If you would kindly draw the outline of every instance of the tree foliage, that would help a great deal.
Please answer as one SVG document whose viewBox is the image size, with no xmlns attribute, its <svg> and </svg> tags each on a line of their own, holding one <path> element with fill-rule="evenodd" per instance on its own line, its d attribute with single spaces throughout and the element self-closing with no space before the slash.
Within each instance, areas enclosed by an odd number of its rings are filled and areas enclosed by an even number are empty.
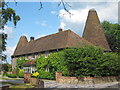
<svg viewBox="0 0 120 90">
<path fill-rule="evenodd" d="M 107 21 L 105 21 L 101 23 L 102 26 L 106 37 L 110 46 L 111 50 L 114 52 L 118 52 L 119 54 L 120 50 L 120 25 L 118 24 L 113 24 Z"/>
<path fill-rule="evenodd" d="M 21 65 L 28 61 L 28 58 L 27 60 L 24 56 L 22 59 L 17 59 L 17 67 L 21 69 L 23 69 L 23 65 Z"/>
<path fill-rule="evenodd" d="M 3 29 L 4 31 L 4 26 L 8 24 L 6 23 L 10 22 L 8 21 L 13 22 L 13 23 L 16 28 L 17 23 L 20 19 L 20 16 L 16 15 L 15 9 L 14 11 L 12 8 L 8 7 L 8 3 L 3 0 L 1 0 L 0 3 L 0 9 L 1 7 L 0 14 L 1 12 L 0 17 L 0 28 L 1 32 L 3 33 L 0 33 L 0 50 L 1 48 L 0 53 L 0 60 L 1 58 L 4 62 L 6 59 L 6 55 L 2 54 L 2 52 L 6 50 L 6 46 L 7 34 L 3 32 L 2 31 Z"/>
<path fill-rule="evenodd" d="M 11 64 L 5 63 L 6 64 L 2 64 L 2 71 L 7 72 L 11 72 L 12 71 L 12 67 Z"/>
<path fill-rule="evenodd" d="M 104 51 L 100 48 L 95 47 L 91 46 L 88 46 L 84 48 L 74 48 L 68 49 L 64 51 L 65 53 L 65 57 L 66 57 L 65 59 L 67 63 L 67 67 L 69 68 L 68 70 L 70 71 L 69 75 L 78 77 L 85 76 L 116 76 L 120 75 L 120 68 L 119 64 L 120 62 L 118 58 L 119 58 L 119 55 L 115 53 L 103 52 Z"/>
<path fill-rule="evenodd" d="M 7 25 L 7 22 L 12 21 L 15 27 L 17 23 L 20 19 L 20 16 L 16 15 L 16 13 L 14 9 L 8 7 L 8 3 L 3 0 L 0 2 L 2 3 L 1 7 L 2 9 L 0 21 L 1 23 L 0 22 L 1 25 L 0 30 L 1 28 L 4 29 L 4 26 Z"/>
<path fill-rule="evenodd" d="M 41 57 L 36 59 L 36 64 L 37 70 L 40 74 L 40 76 L 41 78 L 45 76 L 45 77 L 49 78 L 50 76 L 55 78 L 55 73 L 56 71 L 60 71 L 62 72 L 64 76 L 73 76 L 77 77 L 92 76 L 92 77 L 97 76 L 116 76 L 120 75 L 120 65 L 119 67 L 120 62 L 119 60 L 120 56 L 118 54 L 110 52 L 104 52 L 103 49 L 91 46 L 87 46 L 83 48 L 82 47 L 78 48 L 69 48 L 55 53 L 51 53 L 49 57 L 48 55 L 48 58 L 43 57 L 45 56 L 41 56 Z M 49 72 L 46 72 L 45 69 L 46 65 L 50 69 Z"/>
<path fill-rule="evenodd" d="M 46 68 L 50 68 L 50 64 L 51 65 L 49 60 L 47 59 L 49 58 L 45 58 L 42 54 L 39 59 L 38 57 L 36 60 L 36 67 L 39 74 L 39 78 L 48 79 L 55 79 L 55 74 L 54 74 L 51 72 L 52 70 L 50 72 L 46 72 L 45 70 Z"/>
</svg>

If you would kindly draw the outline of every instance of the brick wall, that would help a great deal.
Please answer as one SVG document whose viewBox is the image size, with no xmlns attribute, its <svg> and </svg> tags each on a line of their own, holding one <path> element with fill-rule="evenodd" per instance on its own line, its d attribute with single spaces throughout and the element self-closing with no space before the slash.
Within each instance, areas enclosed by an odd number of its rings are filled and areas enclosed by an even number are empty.
<svg viewBox="0 0 120 90">
<path fill-rule="evenodd" d="M 37 84 L 39 80 L 40 79 L 34 78 L 32 78 L 30 73 L 24 73 L 24 83 L 26 83 Z"/>
<path fill-rule="evenodd" d="M 60 80 L 59 80 L 62 76 L 62 72 L 56 72 L 56 82 L 58 82 L 59 84 Z"/>
<path fill-rule="evenodd" d="M 74 77 L 66 77 L 62 76 L 62 72 L 56 72 L 56 82 L 59 83 L 73 84 L 97 84 L 104 83 L 113 82 L 120 81 L 120 77 L 111 76 L 107 77 L 84 77 L 80 78 Z"/>
<path fill-rule="evenodd" d="M 30 78 L 30 83 L 33 84 L 37 84 L 39 79 L 35 78 Z"/>
<path fill-rule="evenodd" d="M 24 73 L 24 83 L 30 83 L 31 75 L 30 73 Z"/>
</svg>

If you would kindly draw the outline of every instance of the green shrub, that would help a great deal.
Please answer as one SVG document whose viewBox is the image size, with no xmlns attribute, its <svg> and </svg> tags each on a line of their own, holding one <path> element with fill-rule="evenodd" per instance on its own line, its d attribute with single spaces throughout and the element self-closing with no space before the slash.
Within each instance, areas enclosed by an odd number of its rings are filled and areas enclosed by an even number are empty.
<svg viewBox="0 0 120 90">
<path fill-rule="evenodd" d="M 40 75 L 37 77 L 41 79 L 46 79 L 55 80 L 55 75 L 54 75 L 49 72 L 41 71 Z"/>
<path fill-rule="evenodd" d="M 8 77 L 14 78 L 18 77 L 14 74 L 7 74 Z"/>
<path fill-rule="evenodd" d="M 6 76 L 10 77 L 10 74 L 6 74 Z"/>
<path fill-rule="evenodd" d="M 13 74 L 11 74 L 11 78 L 16 78 L 17 76 Z"/>
<path fill-rule="evenodd" d="M 82 48 L 83 47 L 77 48 L 70 48 L 54 53 L 50 54 L 47 59 L 43 56 L 40 56 L 42 57 L 36 59 L 37 72 L 38 70 L 39 74 L 39 78 L 50 79 L 55 79 L 55 72 L 57 71 L 61 71 L 63 74 L 63 76 L 71 76 L 80 77 L 89 76 L 93 77 L 98 76 L 119 76 L 120 74 L 120 56 L 118 54 L 109 52 L 104 52 L 103 49 L 91 46 L 86 45 L 86 47 Z M 45 68 L 48 67 L 49 67 L 49 72 L 45 72 Z"/>
<path fill-rule="evenodd" d="M 27 60 L 24 56 L 22 59 L 17 59 L 17 62 L 18 68 L 23 69 L 23 65 L 21 65 L 28 61 L 28 58 Z"/>
<path fill-rule="evenodd" d="M 20 78 L 23 78 L 24 76 L 24 71 L 25 70 L 21 69 L 18 71 L 18 75 L 16 75 Z"/>
<path fill-rule="evenodd" d="M 24 76 L 24 74 L 20 73 L 18 75 L 19 78 L 23 78 Z"/>
<path fill-rule="evenodd" d="M 3 76 L 7 76 L 7 73 L 4 73 Z"/>
</svg>

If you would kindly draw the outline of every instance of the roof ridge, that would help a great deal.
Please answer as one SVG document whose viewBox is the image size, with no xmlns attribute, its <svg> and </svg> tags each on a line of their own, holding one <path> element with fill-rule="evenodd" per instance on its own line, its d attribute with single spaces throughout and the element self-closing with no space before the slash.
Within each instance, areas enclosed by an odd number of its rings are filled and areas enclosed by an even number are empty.
<svg viewBox="0 0 120 90">
<path fill-rule="evenodd" d="M 94 44 L 88 41 L 80 36 L 74 32 L 70 30 L 71 34 L 73 34 L 80 39 L 85 42 L 91 45 L 96 46 Z M 69 43 L 68 41 L 67 43 Z M 69 40 L 69 39 L 68 38 L 68 40 Z"/>
<path fill-rule="evenodd" d="M 65 30 L 61 32 L 59 32 L 52 34 L 41 37 L 35 40 L 34 41 L 44 38 L 55 35 L 61 33 L 71 31 L 70 29 L 66 30 Z"/>
</svg>

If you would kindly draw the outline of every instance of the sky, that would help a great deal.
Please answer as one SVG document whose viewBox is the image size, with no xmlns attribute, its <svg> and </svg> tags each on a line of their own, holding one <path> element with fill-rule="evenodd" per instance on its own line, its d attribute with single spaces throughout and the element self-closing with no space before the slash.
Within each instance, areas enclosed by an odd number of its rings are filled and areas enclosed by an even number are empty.
<svg viewBox="0 0 120 90">
<path fill-rule="evenodd" d="M 9 7 L 14 9 L 16 12 L 21 18 L 21 19 L 18 23 L 16 28 L 14 28 L 14 26 L 12 22 L 8 22 L 8 23 L 5 27 L 5 28 L 4 32 L 8 34 L 7 45 L 7 50 L 3 53 L 7 54 L 7 59 L 10 64 L 11 62 L 11 58 L 10 58 L 14 51 L 18 42 L 20 37 L 23 35 L 25 35 L 29 41 L 31 36 L 35 37 L 35 39 L 39 38 L 43 36 L 55 33 L 57 33 L 59 28 L 61 28 L 64 30 L 70 29 L 74 32 L 81 36 L 83 32 L 85 24 L 89 9 L 93 9 L 94 8 L 97 12 L 101 23 L 102 22 L 106 20 L 112 23 L 118 23 L 118 3 L 116 2 L 102 2 L 103 0 L 102 1 L 98 0 L 100 2 L 68 2 L 68 4 L 72 7 L 67 7 L 69 10 L 72 14 L 71 16 L 64 10 L 62 6 L 58 7 L 59 2 L 43 2 L 43 7 L 41 10 L 37 10 L 40 8 L 40 3 L 38 2 L 18 2 L 17 5 L 13 2 L 9 2 Z M 65 5 L 67 6 L 67 4 Z"/>
</svg>

